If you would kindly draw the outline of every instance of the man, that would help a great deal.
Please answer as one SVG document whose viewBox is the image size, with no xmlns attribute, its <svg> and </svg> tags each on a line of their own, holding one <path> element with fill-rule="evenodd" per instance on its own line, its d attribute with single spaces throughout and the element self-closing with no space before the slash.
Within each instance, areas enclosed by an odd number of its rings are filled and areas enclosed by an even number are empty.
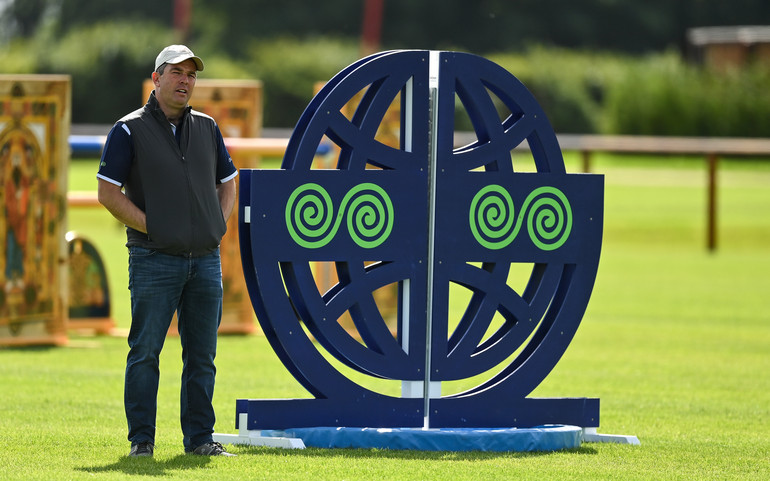
<svg viewBox="0 0 770 481">
<path fill-rule="evenodd" d="M 188 103 L 193 93 L 197 75 L 204 67 L 202 60 L 184 45 L 171 45 L 160 52 L 156 59 L 152 80 L 155 88 L 145 106 L 119 120 L 108 135 L 98 173 L 98 200 L 115 217 L 126 225 L 132 317 L 125 377 L 124 401 L 131 447 L 130 456 L 152 456 L 154 452 L 159 364 L 159 358 L 173 314 L 177 313 L 183 360 L 180 417 L 185 452 L 201 455 L 232 455 L 212 439 L 215 417 L 212 402 L 216 371 L 214 362 L 222 305 L 222 287 L 219 245 L 234 205 L 236 170 L 225 147 L 220 130 L 212 118 L 189 108 Z"/>
</svg>

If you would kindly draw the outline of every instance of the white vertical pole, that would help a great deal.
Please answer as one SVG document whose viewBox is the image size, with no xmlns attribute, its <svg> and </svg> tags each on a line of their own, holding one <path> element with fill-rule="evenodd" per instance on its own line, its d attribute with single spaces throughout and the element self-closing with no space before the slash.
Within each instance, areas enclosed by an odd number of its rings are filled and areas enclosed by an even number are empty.
<svg viewBox="0 0 770 481">
<path fill-rule="evenodd" d="M 424 429 L 430 429 L 430 417 L 432 338 L 433 308 L 433 298 L 435 238 L 436 178 L 437 148 L 439 76 L 440 52 L 436 51 L 430 51 L 429 76 L 430 108 L 429 168 L 429 222 L 427 272 L 426 340 L 424 381 L 423 388 L 424 412 Z"/>
<path fill-rule="evenodd" d="M 404 136 L 403 143 L 403 147 L 406 152 L 412 152 L 413 148 L 413 79 L 409 79 L 402 95 L 404 95 L 402 118 L 404 123 L 402 131 Z M 402 348 L 407 355 L 409 354 L 410 332 L 410 310 L 411 302 L 410 295 L 411 283 L 408 278 L 401 283 L 401 327 L 401 344 Z M 415 381 L 402 381 L 402 397 L 416 397 L 414 394 L 414 385 Z"/>
</svg>

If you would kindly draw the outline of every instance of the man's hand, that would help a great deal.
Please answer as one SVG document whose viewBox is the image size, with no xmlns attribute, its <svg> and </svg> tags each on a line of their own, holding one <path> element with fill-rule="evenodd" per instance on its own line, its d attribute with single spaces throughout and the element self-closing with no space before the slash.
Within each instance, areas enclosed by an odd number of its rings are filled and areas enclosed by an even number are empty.
<svg viewBox="0 0 770 481">
<path fill-rule="evenodd" d="M 127 226 L 143 233 L 147 233 L 146 220 L 146 214 L 125 196 L 120 187 L 102 179 L 98 179 L 98 200 L 114 217 Z"/>
</svg>

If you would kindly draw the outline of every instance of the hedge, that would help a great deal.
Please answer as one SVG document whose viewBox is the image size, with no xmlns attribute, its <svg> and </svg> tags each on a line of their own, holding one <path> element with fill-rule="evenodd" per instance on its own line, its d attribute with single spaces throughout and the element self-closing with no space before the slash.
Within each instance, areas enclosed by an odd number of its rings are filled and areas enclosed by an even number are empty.
<svg viewBox="0 0 770 481">
<path fill-rule="evenodd" d="M 719 73 L 685 62 L 678 53 L 670 51 L 639 57 L 538 47 L 521 52 L 496 52 L 481 54 L 510 71 L 526 85 L 543 107 L 557 133 L 572 133 L 756 137 L 770 137 L 770 95 L 765 94 L 770 81 L 770 65 L 761 65 Z M 73 123 L 110 123 L 140 104 L 141 82 L 150 74 L 155 55 L 164 46 L 175 41 L 172 34 L 160 25 L 115 22 L 76 29 L 59 39 L 44 30 L 32 39 L 14 42 L 0 50 L 0 73 L 67 73 L 73 76 Z M 206 60 L 205 78 L 258 78 L 265 88 L 264 122 L 266 127 L 292 128 L 312 96 L 315 83 L 327 80 L 360 56 L 357 39 L 324 38 L 303 40 L 284 38 L 253 42 L 247 49 L 246 58 L 233 59 L 218 51 L 210 38 L 189 44 Z M 458 115 L 458 128 L 471 128 L 466 119 Z"/>
<path fill-rule="evenodd" d="M 753 137 L 770 137 L 770 97 L 765 93 L 770 81 L 770 65 L 755 64 L 746 68 L 719 72 L 685 62 L 678 53 L 670 51 L 638 58 L 535 48 L 524 54 L 499 54 L 489 56 L 516 75 L 533 93 L 547 114 L 557 132 L 645 135 Z"/>
</svg>

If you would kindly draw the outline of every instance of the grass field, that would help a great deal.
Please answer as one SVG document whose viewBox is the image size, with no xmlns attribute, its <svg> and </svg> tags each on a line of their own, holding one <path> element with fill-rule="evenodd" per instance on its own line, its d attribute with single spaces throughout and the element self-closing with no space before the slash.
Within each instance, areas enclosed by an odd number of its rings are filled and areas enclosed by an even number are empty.
<svg viewBox="0 0 770 481">
<path fill-rule="evenodd" d="M 122 377 L 127 348 L 124 338 L 72 336 L 68 348 L 0 349 L 0 480 L 123 479 L 350 479 L 451 480 L 478 479 L 749 480 L 770 479 L 770 176 L 770 163 L 741 160 L 722 161 L 719 179 L 719 250 L 713 254 L 705 250 L 706 180 L 702 159 L 600 156 L 593 170 L 606 176 L 604 245 L 598 278 L 586 316 L 565 356 L 533 396 L 601 397 L 601 433 L 638 435 L 642 446 L 585 443 L 579 450 L 553 453 L 466 453 L 307 449 L 302 451 L 233 447 L 239 458 L 201 458 L 182 455 L 178 410 L 180 347 L 171 338 L 163 353 L 156 456 L 152 459 L 129 459 L 122 403 Z M 222 336 L 219 346 L 216 405 L 218 432 L 234 432 L 235 398 L 308 397 L 277 359 L 262 336 Z M 95 241 L 106 262 L 111 281 L 114 316 L 121 328 L 128 327 L 127 265 L 123 230 L 101 209 L 71 210 L 69 226 Z M 70 189 L 93 190 L 96 162 L 79 160 L 71 166 Z M 575 171 L 578 162 L 570 157 L 570 170 Z"/>
</svg>

